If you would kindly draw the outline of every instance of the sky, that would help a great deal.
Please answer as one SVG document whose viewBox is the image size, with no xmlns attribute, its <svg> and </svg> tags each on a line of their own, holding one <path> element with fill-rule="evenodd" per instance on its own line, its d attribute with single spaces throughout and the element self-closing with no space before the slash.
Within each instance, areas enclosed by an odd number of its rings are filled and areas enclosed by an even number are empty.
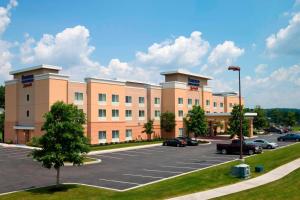
<svg viewBox="0 0 300 200">
<path fill-rule="evenodd" d="M 243 0 L 209 0 L 205 1 L 191 0 L 146 0 L 142 1 L 136 0 L 119 1 L 115 0 L 91 0 L 87 1 L 53 0 L 44 1 L 28 0 L 0 0 L 0 85 L 11 78 L 9 71 L 41 64 L 61 65 L 63 74 L 71 75 L 72 80 L 82 80 L 86 77 L 115 78 L 158 83 L 164 81 L 159 72 L 178 69 L 210 76 L 215 78 L 209 83 L 214 92 L 231 91 L 238 91 L 238 73 L 226 70 L 229 65 L 237 65 L 241 67 L 242 93 L 246 100 L 246 107 L 252 107 L 259 105 L 265 108 L 281 107 L 288 108 L 300 108 L 300 0 Z"/>
</svg>

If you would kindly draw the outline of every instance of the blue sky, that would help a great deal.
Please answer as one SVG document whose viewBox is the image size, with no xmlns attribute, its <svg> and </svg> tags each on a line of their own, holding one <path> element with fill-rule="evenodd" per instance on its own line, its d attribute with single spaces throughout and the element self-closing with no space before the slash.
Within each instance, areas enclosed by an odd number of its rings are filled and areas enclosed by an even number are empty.
<svg viewBox="0 0 300 200">
<path fill-rule="evenodd" d="M 300 107 L 300 0 L 289 0 L 263 1 L 259 0 L 243 1 L 236 0 L 226 1 L 217 0 L 201 1 L 173 1 L 169 0 L 161 1 L 140 1 L 136 0 L 120 1 L 111 0 L 107 1 L 92 0 L 86 1 L 66 1 L 0 0 L 0 82 L 9 79 L 8 71 L 41 63 L 59 65 L 63 67 L 63 73 L 72 74 L 73 79 L 81 80 L 87 76 L 130 79 L 157 83 L 161 81 L 160 71 L 180 68 L 189 71 L 209 75 L 215 78 L 211 83 L 214 91 L 236 90 L 236 74 L 226 71 L 226 66 L 232 64 L 242 66 L 243 92 L 248 106 L 260 105 L 264 107 Z"/>
</svg>

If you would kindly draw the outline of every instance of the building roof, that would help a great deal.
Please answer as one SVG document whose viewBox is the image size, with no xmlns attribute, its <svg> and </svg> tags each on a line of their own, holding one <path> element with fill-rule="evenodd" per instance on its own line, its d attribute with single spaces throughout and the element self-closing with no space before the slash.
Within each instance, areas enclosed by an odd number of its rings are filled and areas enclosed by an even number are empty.
<svg viewBox="0 0 300 200">
<path fill-rule="evenodd" d="M 10 72 L 10 73 L 8 74 L 13 75 L 21 73 L 35 70 L 42 69 L 48 69 L 59 70 L 57 71 L 62 70 L 62 68 L 58 66 L 50 65 L 41 64 L 41 65 L 31 67 L 19 69 L 20 70 L 15 70 Z"/>
<path fill-rule="evenodd" d="M 238 95 L 238 93 L 233 91 L 231 92 L 223 92 L 213 93 L 214 96 L 234 96 Z"/>
<path fill-rule="evenodd" d="M 177 69 L 179 70 L 168 71 L 162 72 L 159 74 L 164 75 L 168 75 L 177 74 L 181 74 L 185 75 L 192 76 L 205 79 L 212 80 L 213 78 L 209 76 L 201 75 L 202 74 L 193 73 L 183 70 Z"/>
</svg>

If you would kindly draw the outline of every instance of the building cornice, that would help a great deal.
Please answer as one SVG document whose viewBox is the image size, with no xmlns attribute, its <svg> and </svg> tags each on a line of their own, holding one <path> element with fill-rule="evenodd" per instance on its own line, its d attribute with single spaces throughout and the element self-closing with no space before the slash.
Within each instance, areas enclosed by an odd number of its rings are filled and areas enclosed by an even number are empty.
<svg viewBox="0 0 300 200">
<path fill-rule="evenodd" d="M 87 77 L 89 78 L 85 78 L 85 81 L 88 83 L 103 83 L 110 84 L 119 85 L 123 85 L 123 86 L 125 85 L 125 81 L 116 80 L 110 79 L 94 78 Z"/>
<path fill-rule="evenodd" d="M 58 66 L 51 65 L 47 65 L 43 64 L 41 65 L 35 66 L 21 69 L 12 71 L 8 74 L 13 75 L 21 73 L 35 70 L 42 69 L 49 69 L 58 70 L 58 71 L 62 70 L 62 68 Z"/>
<path fill-rule="evenodd" d="M 183 82 L 173 81 L 169 82 L 166 82 L 162 83 L 162 87 L 163 89 L 170 88 L 183 89 L 187 89 L 187 84 Z"/>
<path fill-rule="evenodd" d="M 69 80 L 69 76 L 67 75 L 58 74 L 52 73 L 44 73 L 46 74 L 42 74 L 34 75 L 34 80 L 39 80 L 52 79 L 63 80 L 67 80 L 67 81 Z"/>
<path fill-rule="evenodd" d="M 16 79 L 12 80 L 5 81 L 5 85 L 11 85 L 19 83 L 18 82 L 18 80 Z"/>
</svg>

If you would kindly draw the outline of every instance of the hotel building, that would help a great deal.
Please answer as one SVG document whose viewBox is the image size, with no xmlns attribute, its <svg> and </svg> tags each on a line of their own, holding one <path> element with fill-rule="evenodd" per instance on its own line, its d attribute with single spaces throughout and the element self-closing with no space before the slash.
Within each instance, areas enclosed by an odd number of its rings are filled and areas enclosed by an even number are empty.
<svg viewBox="0 0 300 200">
<path fill-rule="evenodd" d="M 144 123 L 151 119 L 154 120 L 154 133 L 151 138 L 157 137 L 170 138 L 180 136 L 185 134 L 183 118 L 194 105 L 199 105 L 204 109 L 207 114 L 208 119 L 213 120 L 219 117 L 228 117 L 232 109 L 233 105 L 238 103 L 238 96 L 234 93 L 213 93 L 207 82 L 213 78 L 197 74 L 184 72 L 179 70 L 160 73 L 166 78 L 163 83 L 156 85 L 133 81 L 126 81 L 97 78 L 85 78 L 85 82 L 79 82 L 71 81 L 69 76 L 65 75 L 59 73 L 61 67 L 46 65 L 41 65 L 33 67 L 26 68 L 10 72 L 14 79 L 5 82 L 5 142 L 10 142 L 22 144 L 26 143 L 33 137 L 38 137 L 42 135 L 41 127 L 44 121 L 43 115 L 50 110 L 52 104 L 57 101 L 61 101 L 75 105 L 85 113 L 87 118 L 87 123 L 85 126 L 85 134 L 89 139 L 91 144 L 105 143 L 147 139 L 147 133 L 142 133 Z M 175 130 L 169 133 L 160 129 L 160 114 L 167 111 L 175 113 L 176 119 L 176 125 Z"/>
</svg>

